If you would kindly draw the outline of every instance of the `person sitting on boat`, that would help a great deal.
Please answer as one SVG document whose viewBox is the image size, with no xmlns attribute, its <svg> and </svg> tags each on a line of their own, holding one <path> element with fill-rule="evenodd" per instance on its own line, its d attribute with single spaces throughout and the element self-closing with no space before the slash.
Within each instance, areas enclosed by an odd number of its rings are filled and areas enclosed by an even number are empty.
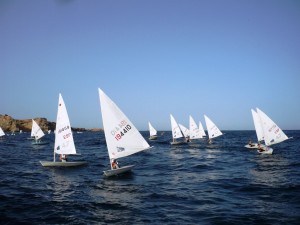
<svg viewBox="0 0 300 225">
<path fill-rule="evenodd" d="M 112 165 L 111 163 L 112 169 L 116 169 L 120 168 L 116 159 L 112 159 Z"/>
<path fill-rule="evenodd" d="M 253 141 L 249 140 L 249 146 L 251 147 L 256 146 L 251 142 Z"/>
<path fill-rule="evenodd" d="M 212 144 L 212 139 L 208 139 L 208 144 Z"/>
<path fill-rule="evenodd" d="M 60 160 L 63 162 L 67 162 L 67 156 L 64 154 L 60 154 Z"/>
<path fill-rule="evenodd" d="M 258 145 L 258 150 L 261 152 L 265 151 L 265 150 L 260 144 L 259 142 Z"/>
</svg>

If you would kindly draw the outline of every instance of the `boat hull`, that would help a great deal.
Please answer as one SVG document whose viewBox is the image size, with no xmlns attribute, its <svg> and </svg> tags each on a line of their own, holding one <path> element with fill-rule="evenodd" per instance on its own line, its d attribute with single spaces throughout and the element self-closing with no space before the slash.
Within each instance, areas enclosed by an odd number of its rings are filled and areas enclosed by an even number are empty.
<svg viewBox="0 0 300 225">
<path fill-rule="evenodd" d="M 170 142 L 171 145 L 184 145 L 188 143 L 184 141 L 177 141 L 175 142 Z"/>
<path fill-rule="evenodd" d="M 133 165 L 127 165 L 129 166 L 124 166 L 120 168 L 111 170 L 103 171 L 104 175 L 108 177 L 113 176 L 114 176 L 124 173 L 131 171 L 131 169 L 135 166 Z"/>
<path fill-rule="evenodd" d="M 45 145 L 50 143 L 47 141 L 34 141 L 33 140 L 32 145 Z"/>
<path fill-rule="evenodd" d="M 82 166 L 87 164 L 87 162 L 85 161 L 81 161 L 65 162 L 61 162 L 45 161 L 41 161 L 39 162 L 43 165 L 41 166 L 48 167 L 69 167 Z"/>
<path fill-rule="evenodd" d="M 157 136 L 151 136 L 150 135 L 149 140 L 156 140 L 157 138 Z"/>
<path fill-rule="evenodd" d="M 262 150 L 258 149 L 258 151 L 257 149 L 258 153 L 263 154 L 272 154 L 273 153 L 273 149 L 269 147 L 265 146 L 261 148 L 264 150 Z"/>
</svg>

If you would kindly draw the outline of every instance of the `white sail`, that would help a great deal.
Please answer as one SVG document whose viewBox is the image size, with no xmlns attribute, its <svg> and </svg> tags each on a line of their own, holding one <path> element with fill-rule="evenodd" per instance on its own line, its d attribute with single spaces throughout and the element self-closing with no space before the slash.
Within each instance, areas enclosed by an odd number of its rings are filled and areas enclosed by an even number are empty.
<svg viewBox="0 0 300 225">
<path fill-rule="evenodd" d="M 69 119 L 66 107 L 63 99 L 61 94 L 59 94 L 58 109 L 56 123 L 55 141 L 54 148 L 55 153 L 59 154 L 63 154 L 67 155 L 72 154 L 76 154 L 76 150 L 74 142 L 73 136 Z"/>
<path fill-rule="evenodd" d="M 150 136 L 156 136 L 157 135 L 157 131 L 152 125 L 149 121 L 148 123 L 149 127 L 149 130 Z"/>
<path fill-rule="evenodd" d="M 144 150 L 150 148 L 149 144 L 146 141 L 137 129 L 121 110 L 118 107 L 101 89 L 98 89 L 99 93 L 100 102 L 103 124 L 106 141 L 109 155 L 110 159 L 115 159 L 128 156 L 133 154 Z"/>
<path fill-rule="evenodd" d="M 202 138 L 206 136 L 206 134 L 203 127 L 202 123 L 199 121 L 199 128 L 200 134 Z"/>
<path fill-rule="evenodd" d="M 2 128 L 0 126 L 0 137 L 5 135 L 5 134 Z"/>
<path fill-rule="evenodd" d="M 282 142 L 288 139 L 288 138 L 282 130 L 278 127 L 276 123 L 269 118 L 264 112 L 257 108 L 257 112 L 259 116 L 261 123 L 264 136 L 264 140 L 266 145 L 269 146 L 278 143 Z"/>
<path fill-rule="evenodd" d="M 260 119 L 259 115 L 252 109 L 251 109 L 254 125 L 256 131 L 257 139 L 259 142 L 263 140 L 264 140 L 263 132 Z"/>
<path fill-rule="evenodd" d="M 172 135 L 173 139 L 182 138 L 183 136 L 182 132 L 181 131 L 179 126 L 173 116 L 170 114 L 171 125 L 172 131 Z"/>
<path fill-rule="evenodd" d="M 45 135 L 44 133 L 39 126 L 35 121 L 35 120 L 32 119 L 32 127 L 31 136 L 35 138 L 35 140 L 37 140 L 41 138 Z"/>
<path fill-rule="evenodd" d="M 219 129 L 212 121 L 212 120 L 205 115 L 204 116 L 205 120 L 208 134 L 209 135 L 209 139 L 215 138 L 221 135 L 222 135 L 222 133 Z"/>
<path fill-rule="evenodd" d="M 190 139 L 198 139 L 202 138 L 201 133 L 200 135 L 200 130 L 198 128 L 196 123 L 192 117 L 193 116 L 189 116 L 189 125 L 190 135 Z"/>
<path fill-rule="evenodd" d="M 179 124 L 180 129 L 182 132 L 184 136 L 185 138 L 186 136 L 186 138 L 190 136 L 190 132 L 188 128 L 187 128 L 181 124 Z"/>
</svg>

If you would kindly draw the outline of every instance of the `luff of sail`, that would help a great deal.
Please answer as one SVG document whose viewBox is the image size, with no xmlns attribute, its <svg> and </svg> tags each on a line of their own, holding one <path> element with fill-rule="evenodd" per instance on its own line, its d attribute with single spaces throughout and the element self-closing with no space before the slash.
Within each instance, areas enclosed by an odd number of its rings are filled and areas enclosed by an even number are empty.
<svg viewBox="0 0 300 225">
<path fill-rule="evenodd" d="M 204 116 L 205 120 L 208 134 L 209 135 L 209 139 L 215 138 L 221 135 L 222 135 L 222 133 L 217 126 L 213 123 L 211 119 L 205 115 Z"/>
<path fill-rule="evenodd" d="M 260 119 L 258 114 L 252 109 L 251 109 L 254 125 L 256 131 L 257 139 L 259 142 L 264 140 L 263 132 Z"/>
<path fill-rule="evenodd" d="M 39 126 L 35 121 L 35 120 L 32 119 L 32 127 L 31 136 L 35 138 L 35 140 L 37 140 L 41 138 L 45 135 L 44 133 Z"/>
<path fill-rule="evenodd" d="M 99 88 L 98 88 L 101 109 L 103 125 L 107 146 L 110 159 L 114 158 L 115 159 L 125 157 L 136 153 L 144 150 L 150 148 L 150 146 L 143 137 L 134 125 L 112 100 Z"/>
<path fill-rule="evenodd" d="M 276 123 L 272 120 L 262 111 L 258 108 L 257 107 L 257 112 L 259 116 L 261 123 L 264 136 L 264 140 L 266 145 L 269 146 L 278 143 L 282 142 L 288 139 L 288 138 L 282 130 L 278 127 Z"/>
<path fill-rule="evenodd" d="M 69 119 L 66 107 L 63 99 L 61 94 L 59 94 L 58 109 L 56 123 L 55 141 L 54 148 L 55 153 L 60 154 L 65 154 L 67 155 L 72 154 L 76 154 L 76 150 L 74 142 L 73 136 Z"/>
</svg>

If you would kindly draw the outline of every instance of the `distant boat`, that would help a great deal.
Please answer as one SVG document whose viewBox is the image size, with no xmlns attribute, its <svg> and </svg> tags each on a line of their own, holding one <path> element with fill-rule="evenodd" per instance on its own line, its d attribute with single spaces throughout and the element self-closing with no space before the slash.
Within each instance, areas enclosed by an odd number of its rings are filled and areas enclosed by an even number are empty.
<svg viewBox="0 0 300 225">
<path fill-rule="evenodd" d="M 289 139 L 285 133 L 278 127 L 276 123 L 269 118 L 265 113 L 258 108 L 256 109 L 257 111 L 258 117 L 260 118 L 262 129 L 264 140 L 266 146 L 262 147 L 260 150 L 260 147 L 257 151 L 262 154 L 271 154 L 273 153 L 273 149 L 268 146 L 270 146 L 274 144 L 280 143 L 288 139 Z"/>
<path fill-rule="evenodd" d="M 190 142 L 190 130 L 188 128 L 181 124 L 178 124 L 180 128 L 180 129 L 182 132 L 186 142 Z"/>
<path fill-rule="evenodd" d="M 54 144 L 54 153 L 53 161 L 40 161 L 41 165 L 45 167 L 66 167 L 79 166 L 87 164 L 87 162 L 83 161 L 75 161 L 71 162 L 67 161 L 56 162 L 56 155 L 54 154 L 66 155 L 76 155 L 76 150 L 73 137 L 70 123 L 66 107 L 63 99 L 61 95 L 59 93 L 58 109 L 56 123 L 55 143 Z"/>
<path fill-rule="evenodd" d="M 246 145 L 244 146 L 247 148 L 254 149 L 258 148 L 258 144 L 260 144 L 260 147 L 262 147 L 265 145 L 259 143 L 264 140 L 263 132 L 260 118 L 258 114 L 255 110 L 251 109 L 252 116 L 256 133 L 257 137 L 258 143 L 252 143 L 250 139 L 249 143 Z"/>
<path fill-rule="evenodd" d="M 39 125 L 37 124 L 35 120 L 32 119 L 32 124 L 31 137 L 35 140 L 31 142 L 33 143 L 31 144 L 36 145 L 44 145 L 50 143 L 47 141 L 45 141 L 41 139 L 45 134 L 44 133 L 41 129 Z"/>
<path fill-rule="evenodd" d="M 2 128 L 0 126 L 0 137 L 3 137 L 5 134 Z"/>
<path fill-rule="evenodd" d="M 199 130 L 200 134 L 202 137 L 202 138 L 206 137 L 206 134 L 203 127 L 202 123 L 199 121 Z"/>
<path fill-rule="evenodd" d="M 157 138 L 157 131 L 152 125 L 149 121 L 148 123 L 149 127 L 149 140 L 156 140 Z"/>
<path fill-rule="evenodd" d="M 210 118 L 205 115 L 204 116 L 205 120 L 208 134 L 209 138 L 209 143 L 212 143 L 212 139 L 217 137 L 223 135 L 223 134 Z"/>
<path fill-rule="evenodd" d="M 186 142 L 182 140 L 180 140 L 184 137 L 182 132 L 178 124 L 175 119 L 172 115 L 171 113 L 170 116 L 172 132 L 172 135 L 173 141 L 169 143 L 172 145 L 175 145 L 186 144 Z"/>
<path fill-rule="evenodd" d="M 106 141 L 107 145 L 108 153 L 111 164 L 111 169 L 109 170 L 103 171 L 105 176 L 112 176 L 121 174 L 130 171 L 135 166 L 133 165 L 123 166 L 119 168 L 113 168 L 112 163 L 115 160 L 120 158 L 129 156 L 147 149 L 151 148 L 150 146 L 141 134 L 133 124 L 127 117 L 111 99 L 100 89 L 98 89 L 101 109 L 102 118 L 105 136 Z"/>
<path fill-rule="evenodd" d="M 189 124 L 190 138 L 189 136 L 190 140 L 194 140 L 201 139 L 202 137 L 202 136 L 198 127 L 195 121 L 192 116 L 189 116 Z"/>
</svg>

